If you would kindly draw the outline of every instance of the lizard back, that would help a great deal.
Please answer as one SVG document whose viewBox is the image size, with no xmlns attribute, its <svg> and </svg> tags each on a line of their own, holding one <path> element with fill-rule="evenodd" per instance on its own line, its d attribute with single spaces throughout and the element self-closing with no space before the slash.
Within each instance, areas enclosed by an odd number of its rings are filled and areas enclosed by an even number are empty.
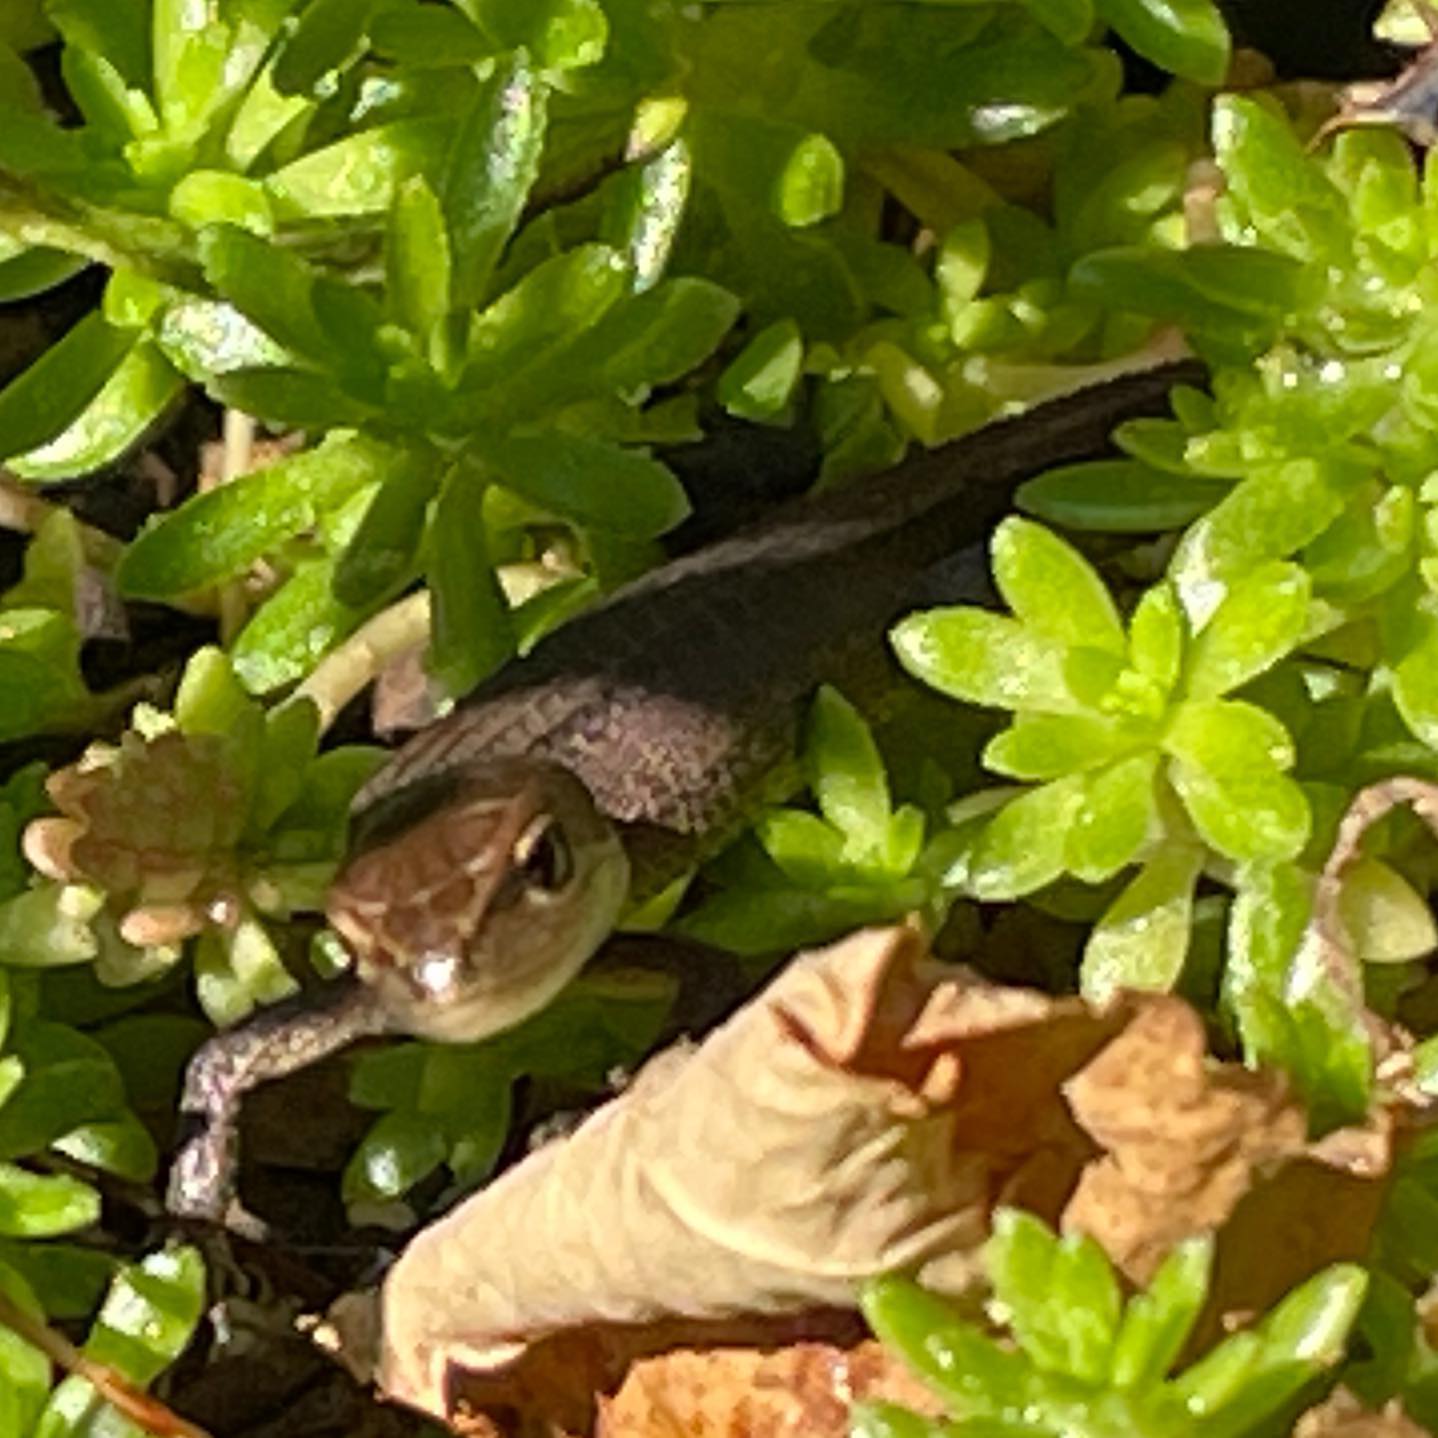
<svg viewBox="0 0 1438 1438">
<path fill-rule="evenodd" d="M 413 782 L 475 758 L 529 755 L 558 762 L 581 778 L 610 819 L 648 831 L 636 890 L 651 891 L 717 845 L 754 809 L 790 788 L 801 702 L 827 679 L 859 702 L 893 671 L 882 636 L 911 603 L 926 572 L 947 559 L 945 602 L 978 601 L 986 591 L 985 536 L 1010 503 L 1015 485 L 1048 467 L 1103 455 L 1113 426 L 1126 419 L 1163 412 L 1169 388 L 1202 375 L 1191 362 L 1164 366 L 1097 385 L 991 425 L 848 488 L 788 503 L 760 523 L 640 577 L 546 638 L 529 656 L 512 662 L 439 721 L 412 736 L 357 797 L 357 810 Z"/>
</svg>

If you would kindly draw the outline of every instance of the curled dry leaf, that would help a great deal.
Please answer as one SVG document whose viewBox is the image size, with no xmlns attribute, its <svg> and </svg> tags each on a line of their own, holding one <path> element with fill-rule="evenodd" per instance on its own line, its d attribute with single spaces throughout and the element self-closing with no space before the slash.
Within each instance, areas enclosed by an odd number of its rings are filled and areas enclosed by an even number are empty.
<svg viewBox="0 0 1438 1438">
<path fill-rule="evenodd" d="M 381 1387 L 395 1398 L 443 1418 L 449 1411 L 457 1373 L 503 1370 L 522 1346 L 563 1329 L 696 1321 L 852 1306 L 856 1281 L 897 1267 L 916 1271 L 950 1291 L 972 1286 L 990 1211 L 999 1194 L 1036 1171 L 1041 1190 L 1063 1192 L 1053 1174 L 1075 1175 L 1089 1148 L 1065 1114 L 1058 1084 L 1119 1028 L 1118 1018 L 1092 1014 L 1079 1002 L 987 986 L 930 963 L 916 932 L 868 931 L 794 961 L 768 990 L 695 1049 L 671 1051 L 646 1067 L 626 1093 L 602 1109 L 568 1139 L 540 1151 L 415 1239 L 391 1272 L 382 1293 Z"/>
<path fill-rule="evenodd" d="M 384 1392 L 442 1419 L 468 1411 L 471 1431 L 493 1435 L 501 1408 L 575 1432 L 592 1431 L 600 1394 L 606 1434 L 719 1433 L 726 1379 L 749 1361 L 789 1388 L 755 1432 L 822 1431 L 784 1426 L 815 1397 L 814 1363 L 836 1365 L 854 1347 L 854 1284 L 867 1276 L 899 1268 L 950 1294 L 978 1296 L 978 1252 L 997 1204 L 1016 1205 L 1098 1238 L 1132 1279 L 1143 1280 L 1180 1238 L 1221 1230 L 1216 1304 L 1207 1332 L 1233 1311 L 1264 1306 L 1297 1280 L 1366 1242 L 1389 1166 L 1389 1121 L 1308 1143 L 1304 1113 L 1279 1078 L 1208 1059 L 1202 1022 L 1180 999 L 1131 995 L 1098 1012 L 1081 1001 L 991 985 L 930 961 L 914 931 L 866 931 L 796 960 L 701 1046 L 668 1051 L 570 1137 L 541 1150 L 417 1237 L 389 1274 L 376 1306 L 352 1301 L 333 1326 L 378 1319 L 367 1346 Z M 774 1368 L 752 1355 L 726 1367 L 714 1345 L 769 1350 Z"/>
<path fill-rule="evenodd" d="M 1378 781 L 1358 791 L 1342 818 L 1332 850 L 1317 881 L 1310 924 L 1304 946 L 1305 954 L 1344 994 L 1361 1003 L 1362 987 L 1361 966 L 1343 918 L 1343 882 L 1360 858 L 1362 839 L 1369 829 L 1399 805 L 1410 804 L 1416 814 L 1438 837 L 1438 785 L 1415 777 L 1399 775 Z"/>
</svg>

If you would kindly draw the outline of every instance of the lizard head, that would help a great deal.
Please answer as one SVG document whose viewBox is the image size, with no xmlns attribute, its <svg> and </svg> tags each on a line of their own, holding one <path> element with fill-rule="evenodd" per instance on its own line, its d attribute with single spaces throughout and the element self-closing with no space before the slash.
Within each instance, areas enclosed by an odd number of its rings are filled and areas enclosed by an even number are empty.
<svg viewBox="0 0 1438 1438">
<path fill-rule="evenodd" d="M 331 888 L 326 917 L 353 953 L 358 974 L 377 993 L 395 1028 L 424 1038 L 471 1042 L 507 1028 L 540 1009 L 573 977 L 609 933 L 625 900 L 629 867 L 617 835 L 578 778 L 557 766 L 523 758 L 465 764 L 410 784 L 371 804 L 354 822 L 349 856 Z"/>
</svg>

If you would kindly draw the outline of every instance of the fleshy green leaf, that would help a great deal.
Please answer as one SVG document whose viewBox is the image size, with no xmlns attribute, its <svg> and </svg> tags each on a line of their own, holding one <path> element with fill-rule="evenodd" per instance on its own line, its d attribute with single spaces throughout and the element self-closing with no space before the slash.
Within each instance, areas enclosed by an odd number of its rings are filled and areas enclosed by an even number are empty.
<svg viewBox="0 0 1438 1438">
<path fill-rule="evenodd" d="M 300 157 L 264 178 L 279 220 L 359 218 L 387 213 L 397 188 L 412 175 L 437 171 L 453 132 L 453 122 L 446 117 L 424 116 L 365 129 Z"/>
<path fill-rule="evenodd" d="M 724 371 L 719 380 L 717 390 L 720 401 L 731 414 L 758 422 L 775 418 L 785 410 L 799 380 L 803 356 L 803 340 L 797 324 L 791 320 L 780 320 L 767 327 L 754 337 Z"/>
<path fill-rule="evenodd" d="M 1230 42 L 1223 15 L 1213 0 L 1094 0 L 1101 15 L 1145 58 L 1177 75 L 1209 86 L 1222 83 L 1228 68 Z"/>
<path fill-rule="evenodd" d="M 1194 889 L 1202 867 L 1205 854 L 1200 846 L 1171 842 L 1157 850 L 1097 923 L 1086 945 L 1080 976 L 1081 990 L 1089 1000 L 1101 1003 L 1122 989 L 1170 992 L 1180 976 L 1189 947 Z"/>
<path fill-rule="evenodd" d="M 195 496 L 175 511 L 153 523 L 128 547 L 116 575 L 123 590 L 134 597 L 164 598 L 186 593 L 240 574 L 252 562 L 299 532 L 314 527 L 321 515 L 369 484 L 383 479 L 397 459 L 395 450 L 361 436 L 330 436 L 320 446 Z"/>
<path fill-rule="evenodd" d="M 1307 842 L 1312 821 L 1302 789 L 1282 772 L 1293 762 L 1292 743 L 1282 725 L 1265 711 L 1248 704 L 1231 701 L 1192 701 L 1179 707 L 1165 737 L 1164 748 L 1175 758 L 1169 775 L 1200 833 L 1219 852 L 1238 861 L 1276 861 L 1294 857 Z"/>
<path fill-rule="evenodd" d="M 1196 476 L 1165 473 L 1137 460 L 1092 461 L 1053 469 L 1019 487 L 1015 501 L 1025 512 L 1073 530 L 1127 533 L 1144 533 L 1169 530 L 1188 524 L 1212 508 L 1231 487 L 1224 482 Z"/>
<path fill-rule="evenodd" d="M 500 66 L 460 122 L 440 191 L 450 239 L 455 304 L 470 307 L 481 298 L 503 247 L 515 227 L 537 174 L 546 125 L 546 86 L 521 50 L 506 64 Z"/>
<path fill-rule="evenodd" d="M 994 578 L 1000 593 L 1028 632 L 1042 640 L 1099 648 L 1121 655 L 1125 648 L 1123 629 L 1111 597 L 1101 578 L 1074 548 L 1040 525 L 1012 516 L 998 526 L 991 543 Z"/>
<path fill-rule="evenodd" d="M 512 623 L 490 561 L 482 520 L 483 477 L 470 467 L 456 467 L 447 478 L 438 498 L 432 523 L 428 571 L 433 603 L 433 634 L 428 666 L 452 695 L 463 695 L 511 655 L 514 645 Z"/>
<path fill-rule="evenodd" d="M 1188 695 L 1200 699 L 1217 697 L 1245 684 L 1290 652 L 1302 636 L 1307 618 L 1310 585 L 1306 573 L 1296 565 L 1279 561 L 1262 565 L 1235 581 L 1213 616 L 1191 644 L 1186 667 L 1185 686 Z"/>
<path fill-rule="evenodd" d="M 40 447 L 12 457 L 7 467 L 20 477 L 35 481 L 66 479 L 86 475 L 122 457 L 138 443 L 182 391 L 183 381 L 152 342 L 141 340 L 125 356 L 84 410 L 62 431 Z"/>
<path fill-rule="evenodd" d="M 100 1214 L 100 1196 L 87 1185 L 67 1176 L 42 1176 L 10 1163 L 0 1163 L 0 1236 L 31 1239 L 51 1237 L 85 1227 L 98 1221 Z"/>
<path fill-rule="evenodd" d="M 1065 871 L 1065 848 L 1069 831 L 1082 806 L 1084 790 L 1081 775 L 1048 783 L 1010 801 L 984 829 L 968 862 L 967 887 L 974 896 L 987 901 L 1011 899 L 1033 892 L 1058 878 Z"/>
<path fill-rule="evenodd" d="M 890 794 L 883 762 L 869 729 L 856 709 L 833 688 L 821 686 L 810 709 L 804 751 L 810 786 L 825 819 L 860 850 L 881 850 L 887 838 L 891 814 Z"/>
<path fill-rule="evenodd" d="M 556 430 L 534 435 L 512 436 L 483 446 L 484 457 L 507 486 L 547 511 L 580 524 L 639 538 L 658 536 L 684 518 L 690 508 L 682 487 L 667 466 L 635 451 Z"/>
<path fill-rule="evenodd" d="M 44 352 L 40 358 L 0 392 L 0 459 L 22 455 L 54 440 L 78 419 L 109 381 L 135 342 L 131 332 L 108 325 L 98 312 L 91 312 Z"/>
<path fill-rule="evenodd" d="M 400 187 L 390 217 L 386 254 L 387 274 L 387 295 L 393 317 L 423 340 L 429 338 L 447 315 L 450 309 L 451 265 L 449 240 L 439 199 L 422 176 L 413 176 Z"/>
<path fill-rule="evenodd" d="M 891 644 L 905 669 L 923 682 L 947 694 L 970 703 L 1005 709 L 1030 709 L 1060 714 L 1083 712 L 1083 707 L 1070 689 L 1065 674 L 1066 646 L 1035 635 L 1014 619 L 973 608 L 949 608 L 917 613 L 901 621 L 890 633 Z"/>
<path fill-rule="evenodd" d="M 1157 827 L 1157 801 L 1154 781 L 1159 757 L 1150 749 L 1089 773 L 1085 781 L 1083 806 L 1070 828 L 1065 848 L 1065 864 L 1070 871 L 1087 882 L 1103 882 L 1134 860 Z"/>
</svg>

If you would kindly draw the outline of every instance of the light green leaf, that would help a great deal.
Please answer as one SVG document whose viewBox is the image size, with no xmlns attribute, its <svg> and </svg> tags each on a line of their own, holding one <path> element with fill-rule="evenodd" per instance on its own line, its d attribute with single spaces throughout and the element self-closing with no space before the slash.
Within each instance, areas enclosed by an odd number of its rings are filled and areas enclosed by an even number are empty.
<svg viewBox="0 0 1438 1438">
<path fill-rule="evenodd" d="M 1090 883 L 1104 882 L 1132 861 L 1157 828 L 1157 803 L 1155 785 L 1158 755 L 1150 749 L 1089 773 L 1085 782 L 1083 807 L 1070 828 L 1065 849 L 1065 864 L 1074 875 Z"/>
<path fill-rule="evenodd" d="M 0 1236 L 31 1239 L 51 1237 L 85 1227 L 98 1221 L 100 1214 L 100 1196 L 87 1185 L 67 1176 L 41 1176 L 11 1163 L 0 1163 Z"/>
<path fill-rule="evenodd" d="M 135 344 L 88 405 L 65 429 L 42 446 L 11 458 L 7 467 L 22 478 L 37 481 L 68 479 L 86 475 L 125 456 L 145 435 L 183 390 L 183 381 L 154 344 L 144 338 Z"/>
<path fill-rule="evenodd" d="M 1171 991 L 1180 977 L 1189 946 L 1194 888 L 1203 866 L 1204 850 L 1195 844 L 1169 843 L 1158 849 L 1099 920 L 1086 945 L 1080 973 L 1081 992 L 1092 1002 L 1103 1004 L 1121 990 Z"/>
<path fill-rule="evenodd" d="M 729 413 L 758 423 L 781 415 L 788 405 L 800 377 L 804 349 L 802 336 L 796 321 L 778 320 L 755 335 L 724 371 L 717 384 L 718 399 Z"/>
<path fill-rule="evenodd" d="M 1196 699 L 1214 698 L 1238 688 L 1287 655 L 1302 637 L 1308 616 L 1310 587 L 1307 574 L 1295 564 L 1276 561 L 1261 565 L 1232 582 L 1223 601 L 1192 643 L 1186 664 L 1185 693 Z"/>
<path fill-rule="evenodd" d="M 1281 772 L 1293 763 L 1293 746 L 1282 724 L 1262 709 L 1235 701 L 1189 701 L 1178 708 L 1165 736 L 1164 747 L 1174 758 L 1169 776 L 1200 833 L 1218 852 L 1238 861 L 1274 862 L 1294 857 L 1306 843 L 1312 826 L 1308 805 L 1301 788 Z"/>
<path fill-rule="evenodd" d="M 853 706 L 836 690 L 826 684 L 818 691 L 809 712 L 804 750 L 808 781 L 825 820 L 846 837 L 858 852 L 878 852 L 884 847 L 889 832 L 891 809 L 889 788 L 883 762 L 867 724 Z"/>
<path fill-rule="evenodd" d="M 966 607 L 931 610 L 910 615 L 891 630 L 890 641 L 903 667 L 915 677 L 950 696 L 974 704 L 1003 709 L 1028 709 L 1060 714 L 1084 713 L 1084 707 L 1071 691 L 1065 676 L 1067 646 L 1036 635 L 1015 619 Z"/>
<path fill-rule="evenodd" d="M 498 68 L 459 123 L 440 190 L 450 240 L 454 303 L 466 309 L 480 301 L 503 247 L 517 223 L 537 174 L 546 126 L 547 89 L 522 50 Z"/>
<path fill-rule="evenodd" d="M 973 896 L 987 902 L 1017 898 L 1041 888 L 1059 878 L 1065 870 L 1065 850 L 1068 833 L 1084 802 L 1083 776 L 1074 776 L 1051 782 L 1011 800 L 984 828 L 969 859 L 966 887 Z"/>
<path fill-rule="evenodd" d="M 319 446 L 195 496 L 144 530 L 127 549 L 116 574 L 123 592 L 135 597 L 165 598 L 199 589 L 242 573 L 249 564 L 289 538 L 314 526 L 325 513 L 370 483 L 382 480 L 397 458 L 397 452 L 376 441 L 357 435 L 329 435 Z"/>
<path fill-rule="evenodd" d="M 1042 526 L 1014 516 L 1002 521 L 993 535 L 991 550 L 995 581 L 1001 595 L 1029 632 L 1047 641 L 1102 649 L 1115 654 L 1125 653 L 1124 632 L 1111 596 L 1100 577 L 1073 547 Z"/>
</svg>

